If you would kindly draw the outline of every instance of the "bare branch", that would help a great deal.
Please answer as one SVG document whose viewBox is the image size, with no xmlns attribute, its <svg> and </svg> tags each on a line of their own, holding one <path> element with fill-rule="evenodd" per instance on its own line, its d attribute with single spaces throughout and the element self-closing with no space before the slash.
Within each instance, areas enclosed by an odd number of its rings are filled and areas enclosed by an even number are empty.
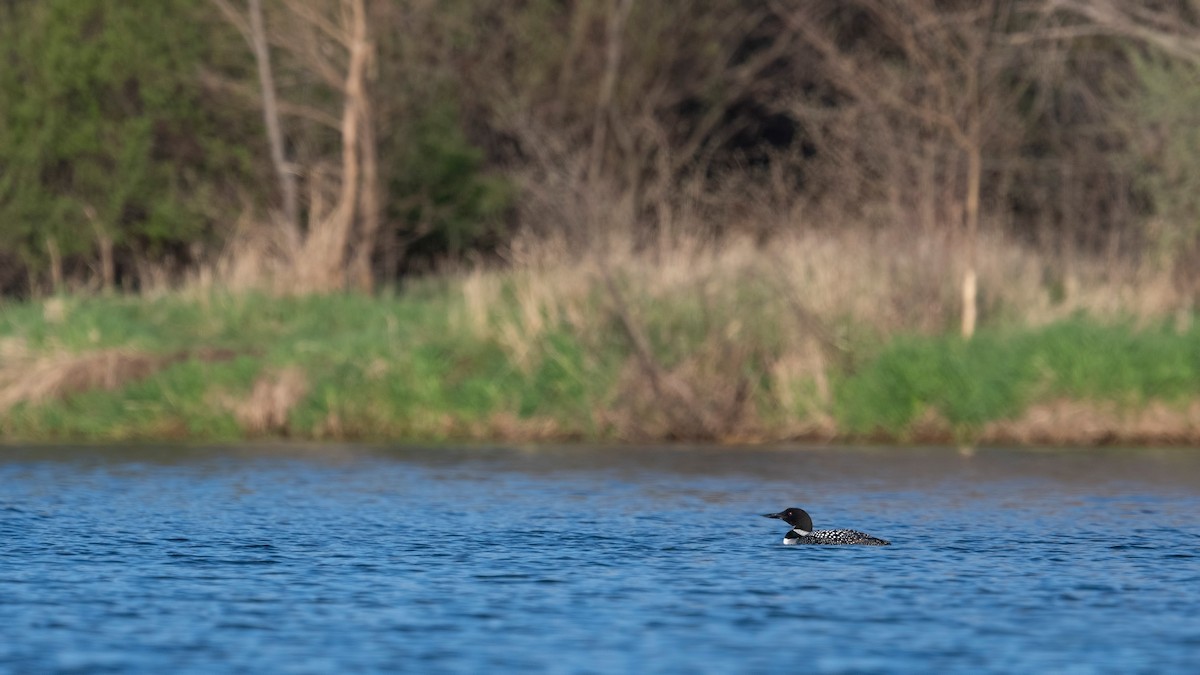
<svg viewBox="0 0 1200 675">
<path fill-rule="evenodd" d="M 1174 56 L 1200 63 L 1200 28 L 1188 24 L 1178 13 L 1165 10 L 1152 10 L 1132 2 L 1115 2 L 1111 0 L 1050 0 L 1050 9 L 1082 18 L 1120 34 L 1154 46 Z"/>
<path fill-rule="evenodd" d="M 271 156 L 280 184 L 284 215 L 287 226 L 294 229 L 298 228 L 298 197 L 295 172 L 285 157 L 283 136 L 276 99 L 275 87 L 262 12 L 261 0 L 249 0 L 249 19 L 252 41 L 259 78 L 262 101 L 262 112 L 269 142 Z"/>
<path fill-rule="evenodd" d="M 951 135 L 959 143 L 966 143 L 967 139 L 960 121 L 947 111 L 949 104 L 944 101 L 940 107 L 932 107 L 912 102 L 897 94 L 889 84 L 870 71 L 861 67 L 841 51 L 823 31 L 817 29 L 812 17 L 800 16 L 788 11 L 777 0 L 771 3 L 789 27 L 804 37 L 805 43 L 817 50 L 836 75 L 830 83 L 868 105 L 878 102 L 925 124 L 939 128 Z M 941 77 L 940 73 L 932 76 L 930 71 L 925 71 L 928 77 Z"/>
<path fill-rule="evenodd" d="M 225 18 L 229 24 L 233 26 L 238 31 L 249 46 L 253 49 L 254 40 L 248 19 L 238 11 L 226 0 L 211 0 Z"/>
<path fill-rule="evenodd" d="M 228 92 L 256 106 L 262 106 L 262 98 L 258 89 L 248 84 L 232 80 L 220 74 L 207 69 L 201 69 L 200 76 L 202 84 L 210 89 Z M 294 103 L 282 99 L 277 101 L 279 114 L 311 121 L 333 130 L 339 130 L 341 126 L 341 120 L 336 116 L 316 107 Z"/>
<path fill-rule="evenodd" d="M 352 49 L 352 37 L 341 27 L 335 24 L 326 17 L 322 16 L 320 12 L 315 10 L 310 0 L 283 0 L 284 3 L 293 14 L 317 29 L 331 39 L 335 41 L 348 50 Z M 348 24 L 343 18 L 343 25 Z"/>
<path fill-rule="evenodd" d="M 598 175 L 602 164 L 602 156 L 611 108 L 613 95 L 620 69 L 624 28 L 633 6 L 633 0 L 610 0 L 608 12 L 606 55 L 604 72 L 599 85 L 592 132 L 589 177 L 594 180 Z"/>
<path fill-rule="evenodd" d="M 1006 43 L 1011 46 L 1023 46 L 1040 42 L 1067 42 L 1083 38 L 1120 35 L 1120 32 L 1110 27 L 1091 24 L 1070 26 L 1062 26 L 1012 34 L 1004 36 Z"/>
</svg>

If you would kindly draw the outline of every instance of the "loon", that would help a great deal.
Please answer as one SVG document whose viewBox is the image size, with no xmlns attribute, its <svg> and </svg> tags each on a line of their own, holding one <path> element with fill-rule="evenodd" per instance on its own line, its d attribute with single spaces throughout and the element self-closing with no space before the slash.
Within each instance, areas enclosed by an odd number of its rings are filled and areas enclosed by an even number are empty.
<svg viewBox="0 0 1200 675">
<path fill-rule="evenodd" d="M 857 545 L 880 546 L 890 545 L 890 542 L 855 530 L 828 530 L 814 531 L 812 520 L 808 513 L 799 508 L 789 508 L 779 513 L 771 514 L 764 514 L 764 517 L 780 519 L 793 527 L 785 536 L 782 543 L 788 545 L 799 544 L 822 545 Z"/>
</svg>

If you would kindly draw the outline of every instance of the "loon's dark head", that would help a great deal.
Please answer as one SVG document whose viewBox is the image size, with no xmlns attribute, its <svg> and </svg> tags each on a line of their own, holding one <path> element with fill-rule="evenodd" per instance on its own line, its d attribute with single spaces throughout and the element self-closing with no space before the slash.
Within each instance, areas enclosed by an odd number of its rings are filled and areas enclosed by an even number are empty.
<svg viewBox="0 0 1200 675">
<path fill-rule="evenodd" d="M 792 526 L 796 530 L 805 534 L 813 531 L 813 524 L 811 518 L 807 512 L 802 509 L 793 507 L 779 513 L 771 514 L 764 514 L 764 517 L 780 519 Z"/>
</svg>

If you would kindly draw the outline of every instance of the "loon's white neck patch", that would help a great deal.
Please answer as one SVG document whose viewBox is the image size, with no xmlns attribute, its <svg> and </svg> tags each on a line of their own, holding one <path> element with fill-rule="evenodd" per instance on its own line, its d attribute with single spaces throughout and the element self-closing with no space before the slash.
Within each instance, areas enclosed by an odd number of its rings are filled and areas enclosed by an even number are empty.
<svg viewBox="0 0 1200 675">
<path fill-rule="evenodd" d="M 794 528 L 786 534 L 783 540 L 784 543 L 793 543 L 799 540 L 800 537 L 808 536 L 811 532 L 797 528 Z"/>
</svg>

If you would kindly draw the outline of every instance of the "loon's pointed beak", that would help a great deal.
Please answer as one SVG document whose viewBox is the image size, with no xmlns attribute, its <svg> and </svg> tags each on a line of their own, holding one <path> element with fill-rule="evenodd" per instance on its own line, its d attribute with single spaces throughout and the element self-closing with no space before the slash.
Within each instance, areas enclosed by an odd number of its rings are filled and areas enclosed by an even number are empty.
<svg viewBox="0 0 1200 675">
<path fill-rule="evenodd" d="M 763 514 L 763 517 L 771 518 L 776 519 L 782 519 L 784 515 L 783 513 L 778 513 L 774 514 Z"/>
</svg>

